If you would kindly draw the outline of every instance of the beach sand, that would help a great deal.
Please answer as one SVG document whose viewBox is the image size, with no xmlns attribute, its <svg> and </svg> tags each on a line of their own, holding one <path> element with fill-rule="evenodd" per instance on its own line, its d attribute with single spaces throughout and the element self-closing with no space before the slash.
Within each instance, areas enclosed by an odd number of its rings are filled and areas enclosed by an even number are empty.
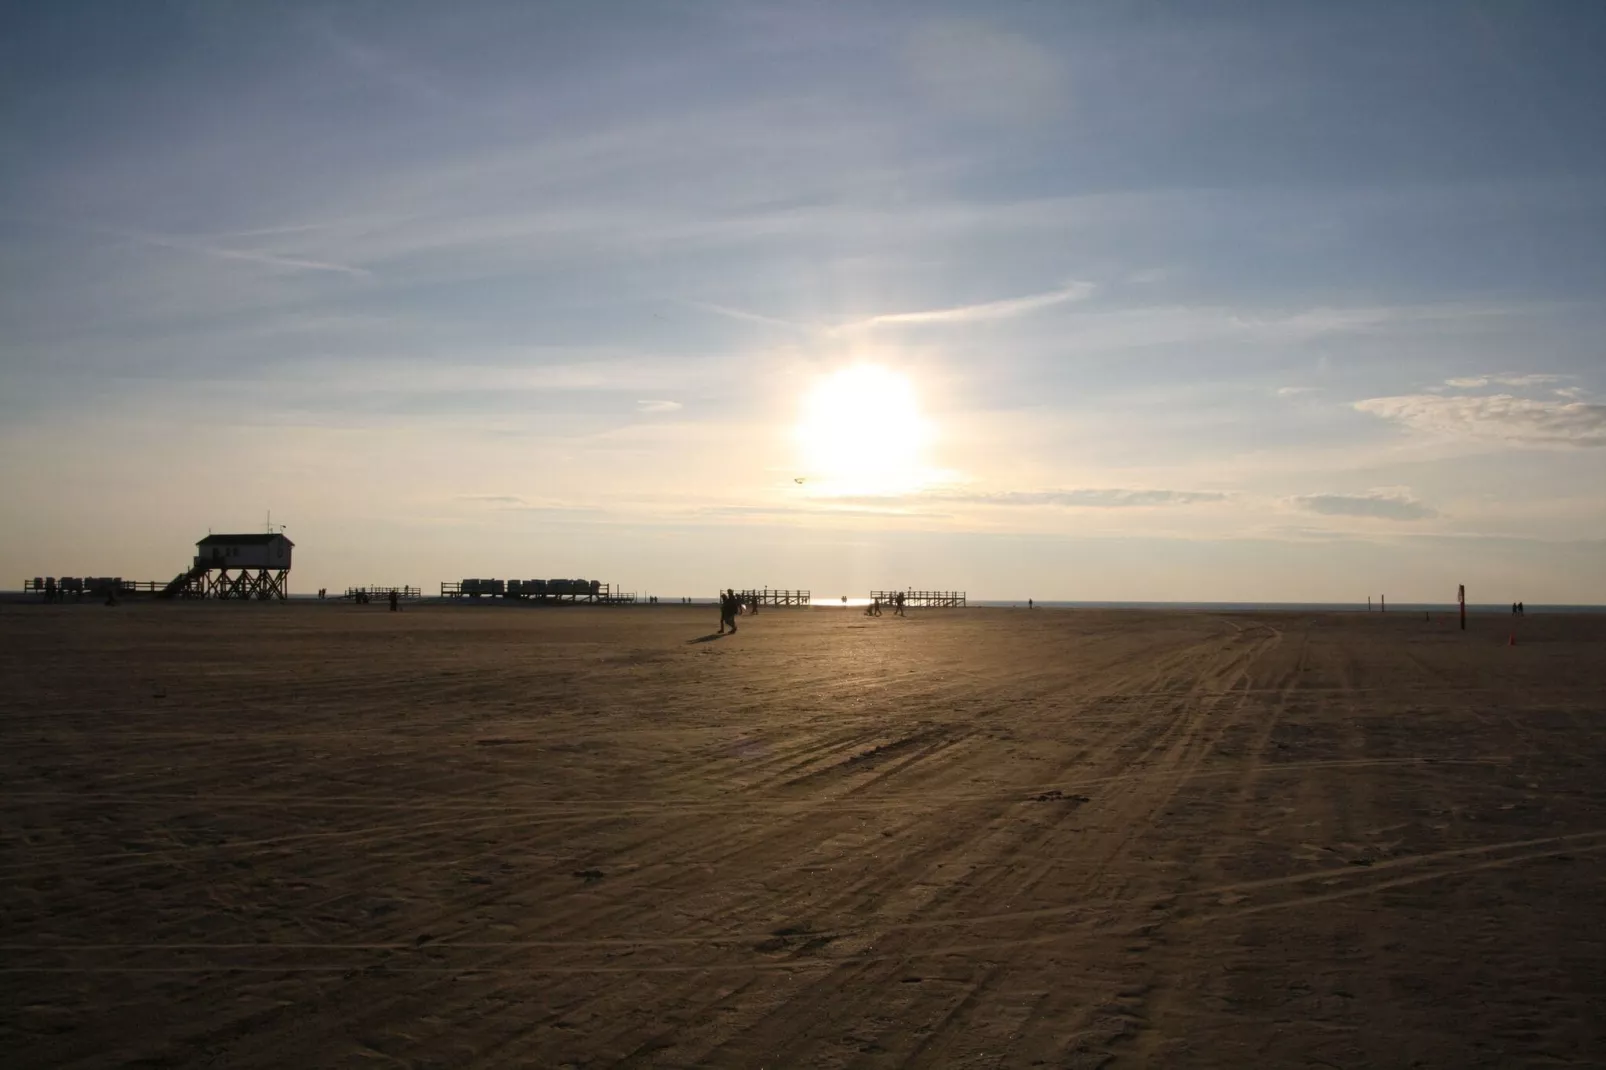
<svg viewBox="0 0 1606 1070">
<path fill-rule="evenodd" d="M 908 620 L 837 610 L 767 610 L 718 639 L 713 608 L 553 609 L 492 606 L 128 605 L 0 608 L 0 1046 L 8 1066 L 716 1067 L 1509 1066 L 1606 1065 L 1606 617 L 1530 616 L 1509 647 L 1510 617 L 1477 617 L 1463 634 L 1450 616 L 1005 610 L 915 611 Z"/>
</svg>

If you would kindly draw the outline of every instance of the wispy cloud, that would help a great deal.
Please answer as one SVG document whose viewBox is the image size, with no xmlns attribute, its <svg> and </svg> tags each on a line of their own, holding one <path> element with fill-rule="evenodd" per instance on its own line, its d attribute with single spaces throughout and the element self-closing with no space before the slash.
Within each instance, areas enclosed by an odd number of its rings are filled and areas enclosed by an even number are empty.
<svg viewBox="0 0 1606 1070">
<path fill-rule="evenodd" d="M 454 500 L 492 505 L 522 506 L 526 504 L 523 498 L 512 495 L 458 495 Z"/>
<path fill-rule="evenodd" d="M 418 103 L 435 104 L 445 102 L 448 98 L 436 83 L 422 76 L 418 63 L 339 33 L 326 21 L 303 18 L 302 26 L 353 70 L 388 87 Z"/>
<path fill-rule="evenodd" d="M 1522 387 L 1544 385 L 1564 381 L 1571 376 L 1551 374 L 1508 374 L 1504 374 L 1446 379 L 1444 385 L 1464 389 L 1475 389 L 1493 385 L 1513 387 Z"/>
<path fill-rule="evenodd" d="M 1314 392 L 1318 389 L 1310 386 L 1284 386 L 1278 388 L 1275 392 L 1278 397 L 1292 397 Z"/>
<path fill-rule="evenodd" d="M 780 328 L 792 331 L 811 331 L 819 328 L 779 318 L 715 303 L 693 302 L 690 307 L 695 308 L 738 321 L 758 324 Z"/>
<path fill-rule="evenodd" d="M 1429 519 L 1437 516 L 1438 512 L 1415 497 L 1408 488 L 1377 488 L 1359 495 L 1323 494 L 1295 496 L 1289 501 L 1298 509 L 1323 515 L 1373 518 L 1402 521 Z"/>
<path fill-rule="evenodd" d="M 203 255 L 221 259 L 251 263 L 283 270 L 339 273 L 357 277 L 369 277 L 372 273 L 366 269 L 352 265 L 322 260 L 280 255 L 259 251 L 230 248 L 197 239 L 131 231 L 117 231 L 123 237 L 155 247 Z"/>
<path fill-rule="evenodd" d="M 850 517 L 944 519 L 947 515 L 938 512 L 886 506 L 886 499 L 872 499 L 843 498 L 831 500 L 808 506 L 765 505 L 761 506 L 708 506 L 696 510 L 694 515 L 718 517 L 747 518 L 782 517 L 788 518 L 810 517 L 845 518 Z"/>
<path fill-rule="evenodd" d="M 636 403 L 638 411 L 646 413 L 665 413 L 677 411 L 683 408 L 682 403 L 671 400 L 655 399 L 639 400 Z"/>
<path fill-rule="evenodd" d="M 1606 404 L 1592 404 L 1580 401 L 1544 401 L 1505 395 L 1479 396 L 1422 394 L 1368 399 L 1354 403 L 1355 409 L 1400 423 L 1413 430 L 1448 437 L 1501 442 L 1509 445 L 1590 448 L 1606 447 Z"/>
<path fill-rule="evenodd" d="M 1121 508 L 1179 506 L 1221 501 L 1227 498 L 1226 493 L 1161 489 L 1110 488 L 1080 488 L 1025 491 L 936 491 L 918 496 L 921 500 L 951 503 L 1017 507 L 1045 506 L 1071 508 Z"/>
<path fill-rule="evenodd" d="M 1095 292 L 1094 283 L 1078 281 L 1056 290 L 974 304 L 906 312 L 879 314 L 831 326 L 802 323 L 717 303 L 695 302 L 692 307 L 731 319 L 794 331 L 816 333 L 829 336 L 859 332 L 877 327 L 935 324 L 959 324 L 1014 318 L 1064 303 L 1085 300 Z"/>
<path fill-rule="evenodd" d="M 1085 300 L 1095 291 L 1094 284 L 1087 282 L 1074 282 L 1060 289 L 1043 293 L 968 305 L 929 310 L 877 315 L 839 327 L 839 331 L 891 325 L 942 324 L 964 323 L 1011 318 L 1068 302 Z"/>
</svg>

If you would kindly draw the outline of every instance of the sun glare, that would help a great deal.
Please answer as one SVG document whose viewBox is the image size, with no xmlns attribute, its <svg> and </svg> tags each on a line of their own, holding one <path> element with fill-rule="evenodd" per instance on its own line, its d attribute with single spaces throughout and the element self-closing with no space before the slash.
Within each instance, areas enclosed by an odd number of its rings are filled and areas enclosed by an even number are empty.
<svg viewBox="0 0 1606 1070">
<path fill-rule="evenodd" d="M 877 365 L 858 365 L 838 371 L 819 383 L 805 398 L 797 431 L 809 482 L 815 492 L 831 494 L 899 494 L 915 489 L 921 483 L 923 454 L 930 437 L 930 426 L 921 416 L 913 387 L 907 377 Z"/>
</svg>

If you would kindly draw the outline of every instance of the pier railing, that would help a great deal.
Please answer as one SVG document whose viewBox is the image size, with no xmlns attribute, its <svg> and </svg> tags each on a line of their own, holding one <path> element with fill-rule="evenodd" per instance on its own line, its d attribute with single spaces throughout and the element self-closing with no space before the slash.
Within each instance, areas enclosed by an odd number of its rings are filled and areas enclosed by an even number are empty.
<svg viewBox="0 0 1606 1070">
<path fill-rule="evenodd" d="M 737 592 L 739 598 L 746 602 L 756 601 L 759 606 L 790 607 L 810 605 L 811 591 L 796 589 L 773 589 L 767 587 L 758 589 L 744 589 Z"/>
<path fill-rule="evenodd" d="M 529 580 L 466 579 L 459 581 L 441 581 L 440 597 L 456 599 L 496 598 L 554 604 L 633 604 L 639 599 L 636 593 L 617 590 L 610 584 L 597 581 L 575 580 Z"/>
<path fill-rule="evenodd" d="M 898 597 L 903 596 L 905 608 L 964 608 L 966 604 L 966 591 L 939 591 L 917 590 L 910 588 L 901 590 L 872 590 L 870 594 L 871 600 L 879 600 L 883 606 L 896 604 Z"/>
</svg>

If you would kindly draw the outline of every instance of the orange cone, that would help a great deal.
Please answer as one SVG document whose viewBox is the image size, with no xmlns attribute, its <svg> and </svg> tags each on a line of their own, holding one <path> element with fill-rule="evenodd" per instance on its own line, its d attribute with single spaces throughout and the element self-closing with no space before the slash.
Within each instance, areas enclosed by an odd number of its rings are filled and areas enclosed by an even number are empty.
<svg viewBox="0 0 1606 1070">
<path fill-rule="evenodd" d="M 1513 646 L 1517 645 L 1514 631 L 1512 631 L 1509 636 L 1508 641 L 1508 646 Z"/>
</svg>

